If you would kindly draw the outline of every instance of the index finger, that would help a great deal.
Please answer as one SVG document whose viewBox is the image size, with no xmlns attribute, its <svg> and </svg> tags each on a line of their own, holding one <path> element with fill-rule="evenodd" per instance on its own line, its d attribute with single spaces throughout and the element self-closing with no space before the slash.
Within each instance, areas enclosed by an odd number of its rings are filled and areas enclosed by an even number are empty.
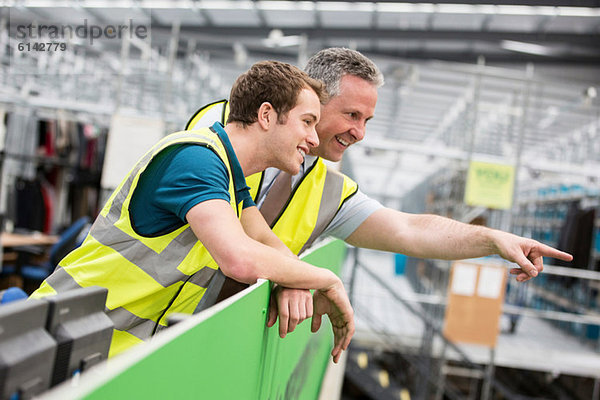
<svg viewBox="0 0 600 400">
<path fill-rule="evenodd" d="M 540 255 L 544 256 L 549 257 L 557 258 L 566 261 L 570 261 L 574 258 L 571 254 L 567 253 L 546 245 L 542 245 L 540 249 Z"/>
</svg>

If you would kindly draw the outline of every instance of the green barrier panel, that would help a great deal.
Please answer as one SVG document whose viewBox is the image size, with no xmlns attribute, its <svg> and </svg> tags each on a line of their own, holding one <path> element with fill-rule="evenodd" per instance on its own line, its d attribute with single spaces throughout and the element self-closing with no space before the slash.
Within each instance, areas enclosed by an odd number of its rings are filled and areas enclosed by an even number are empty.
<svg viewBox="0 0 600 400">
<path fill-rule="evenodd" d="M 264 334 L 269 293 L 269 285 L 266 281 L 258 289 L 251 292 L 241 300 L 234 303 L 155 351 L 90 394 L 89 399 L 178 398 L 235 399 L 245 399 L 258 398 L 259 384 L 259 373 L 264 362 Z"/>
<path fill-rule="evenodd" d="M 259 399 L 317 399 L 322 379 L 326 369 L 333 343 L 333 336 L 329 320 L 324 318 L 320 330 L 314 334 L 310 332 L 310 320 L 305 321 L 283 339 L 278 337 L 278 324 L 271 329 L 266 329 L 267 351 L 267 359 L 270 364 L 265 366 L 264 379 Z M 340 275 L 342 264 L 346 255 L 346 247 L 344 242 L 337 240 L 302 257 L 304 261 L 320 267 L 327 268 Z"/>
<path fill-rule="evenodd" d="M 110 375 L 111 365 L 120 365 L 121 372 L 109 378 L 97 379 L 102 373 L 97 373 L 94 381 L 86 381 L 83 375 L 80 384 L 86 389 L 75 392 L 65 389 L 51 394 L 57 398 L 116 399 L 146 398 L 209 399 L 317 399 L 333 343 L 333 336 L 328 318 L 324 318 L 320 331 L 315 334 L 310 332 L 310 320 L 305 321 L 283 339 L 278 337 L 278 325 L 266 329 L 266 322 L 270 291 L 270 282 L 262 282 L 247 290 L 240 298 L 185 330 L 161 345 L 154 343 L 145 344 L 108 362 L 104 371 Z M 333 241 L 317 249 L 302 259 L 315 265 L 329 268 L 339 274 L 346 251 L 344 243 L 340 241 Z M 165 338 L 201 314 L 161 333 Z"/>
</svg>

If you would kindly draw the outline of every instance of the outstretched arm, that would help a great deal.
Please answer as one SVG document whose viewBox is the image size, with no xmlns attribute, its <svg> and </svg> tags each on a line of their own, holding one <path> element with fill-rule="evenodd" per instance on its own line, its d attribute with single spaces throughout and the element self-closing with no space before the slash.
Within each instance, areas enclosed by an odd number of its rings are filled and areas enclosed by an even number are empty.
<svg viewBox="0 0 600 400">
<path fill-rule="evenodd" d="M 508 233 L 484 227 L 466 224 L 436 215 L 410 214 L 386 208 L 374 211 L 345 241 L 355 246 L 400 253 L 420 258 L 457 259 L 472 258 L 498 254 L 509 261 L 517 263 L 520 268 L 512 268 L 511 273 L 517 275 L 517 280 L 522 281 L 529 280 L 543 270 L 543 257 L 552 257 L 570 261 L 573 256 L 531 239 L 524 238 Z"/>
<path fill-rule="evenodd" d="M 195 234 L 210 253 L 225 275 L 240 282 L 253 283 L 259 278 L 268 279 L 285 287 L 305 289 L 316 289 L 329 303 L 329 314 L 334 330 L 334 348 L 331 353 L 335 363 L 339 360 L 342 351 L 346 349 L 354 333 L 353 311 L 341 280 L 332 272 L 323 268 L 319 268 L 284 254 L 249 237 L 236 217 L 229 203 L 224 200 L 208 200 L 191 208 L 186 217 Z"/>
</svg>

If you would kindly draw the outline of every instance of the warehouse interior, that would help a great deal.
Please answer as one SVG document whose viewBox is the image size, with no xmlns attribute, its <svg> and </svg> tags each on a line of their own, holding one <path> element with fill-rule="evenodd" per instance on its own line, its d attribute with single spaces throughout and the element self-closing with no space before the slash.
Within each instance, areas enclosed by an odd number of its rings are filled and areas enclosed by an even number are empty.
<svg viewBox="0 0 600 400">
<path fill-rule="evenodd" d="M 345 367 L 341 399 L 600 399 L 600 98 L 600 3 L 596 0 L 493 0 L 471 1 L 442 0 L 434 3 L 381 1 L 35 0 L 0 0 L 0 141 L 0 212 L 3 231 L 23 229 L 57 235 L 78 220 L 92 221 L 125 172 L 160 137 L 183 129 L 197 108 L 227 97 L 234 79 L 258 60 L 275 59 L 303 67 L 310 56 L 326 47 L 346 47 L 360 51 L 376 63 L 386 78 L 364 141 L 352 146 L 337 167 L 358 182 L 362 191 L 388 207 L 412 213 L 431 213 L 511 232 L 572 252 L 575 257 L 570 264 L 547 259 L 544 275 L 524 284 L 508 277 L 496 347 L 455 344 L 445 339 L 442 329 L 453 262 L 417 259 L 369 250 L 350 249 L 343 276 L 356 311 L 357 330 Z M 465 203 L 469 166 L 474 161 L 513 166 L 515 179 L 508 207 L 489 207 Z M 48 26 L 129 26 L 121 37 L 52 37 Z M 33 44 L 50 41 L 66 45 L 50 51 L 34 50 Z M 22 283 L 40 285 L 33 276 Z"/>
</svg>

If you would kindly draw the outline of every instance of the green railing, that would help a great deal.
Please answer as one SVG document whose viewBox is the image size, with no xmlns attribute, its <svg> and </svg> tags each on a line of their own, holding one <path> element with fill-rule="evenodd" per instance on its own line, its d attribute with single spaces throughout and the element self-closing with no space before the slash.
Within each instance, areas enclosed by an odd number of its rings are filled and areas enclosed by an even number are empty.
<svg viewBox="0 0 600 400">
<path fill-rule="evenodd" d="M 283 339 L 278 336 L 278 327 L 266 328 L 270 290 L 269 281 L 262 281 L 226 300 L 163 331 L 152 340 L 84 374 L 77 383 L 69 382 L 49 392 L 43 397 L 49 399 L 130 399 L 134 398 L 213 399 L 317 399 L 333 345 L 333 337 L 329 321 L 325 317 L 320 331 L 314 334 L 310 332 L 310 321 L 305 321 Z M 312 264 L 330 269 L 339 274 L 346 252 L 345 244 L 340 241 L 331 241 L 302 258 Z"/>
</svg>

